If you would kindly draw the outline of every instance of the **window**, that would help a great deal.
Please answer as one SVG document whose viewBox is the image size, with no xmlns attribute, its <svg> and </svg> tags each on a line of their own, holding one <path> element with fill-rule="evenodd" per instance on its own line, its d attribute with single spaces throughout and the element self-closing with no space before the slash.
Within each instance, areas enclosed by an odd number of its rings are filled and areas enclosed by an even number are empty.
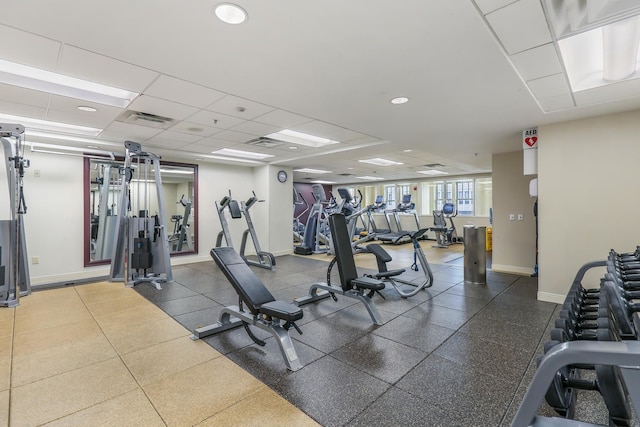
<svg viewBox="0 0 640 427">
<path fill-rule="evenodd" d="M 473 180 L 457 181 L 456 184 L 456 208 L 459 215 L 465 215 L 470 216 L 474 215 L 474 204 L 473 206 L 474 197 Z"/>
<path fill-rule="evenodd" d="M 447 181 L 439 180 L 425 181 L 421 182 L 420 207 L 422 215 L 432 215 L 433 210 L 442 210 L 444 203 L 454 203 L 459 216 L 489 216 L 489 212 L 492 204 L 492 177 L 480 177 L 478 178 L 470 178 L 452 179 Z"/>
<path fill-rule="evenodd" d="M 394 209 L 396 206 L 396 186 L 394 185 L 385 185 L 384 189 L 386 202 L 387 206 L 387 209 Z"/>
</svg>

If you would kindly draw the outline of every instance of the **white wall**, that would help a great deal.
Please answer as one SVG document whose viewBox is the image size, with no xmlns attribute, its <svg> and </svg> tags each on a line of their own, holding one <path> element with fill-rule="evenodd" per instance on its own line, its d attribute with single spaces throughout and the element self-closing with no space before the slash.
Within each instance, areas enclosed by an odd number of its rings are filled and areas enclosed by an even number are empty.
<svg viewBox="0 0 640 427">
<path fill-rule="evenodd" d="M 632 251 L 640 242 L 640 199 L 637 176 L 640 147 L 638 140 L 640 133 L 640 110 L 546 126 L 539 127 L 538 169 L 539 175 L 539 228 L 540 238 L 538 299 L 557 302 L 562 302 L 578 268 L 588 261 L 605 259 L 611 247 L 621 251 Z M 588 283 L 595 285 L 604 272 L 600 270 L 590 275 Z"/>
<path fill-rule="evenodd" d="M 109 266 L 84 267 L 83 158 L 77 157 L 27 152 L 25 157 L 29 158 L 32 164 L 24 179 L 25 194 L 28 210 L 25 220 L 25 230 L 29 260 L 35 256 L 40 257 L 40 263 L 36 265 L 30 264 L 32 286 L 56 283 L 72 283 L 79 280 L 108 276 Z M 277 182 L 276 175 L 278 168 L 267 166 L 254 169 L 247 167 L 216 164 L 199 164 L 198 206 L 198 254 L 172 257 L 172 265 L 211 260 L 209 252 L 215 245 L 217 234 L 222 229 L 214 204 L 230 191 L 236 200 L 246 200 L 254 189 L 259 197 L 267 201 L 254 206 L 251 211 L 259 236 L 262 249 L 278 255 L 292 252 L 291 220 L 292 190 L 290 180 L 285 185 Z M 233 243 L 239 249 L 243 231 L 247 228 L 244 220 L 232 220 L 228 217 Z M 0 169 L 0 184 L 2 188 L 0 192 L 4 219 L 9 218 L 7 186 L 4 169 Z M 177 200 L 173 198 L 165 200 L 169 210 Z M 40 170 L 40 177 L 34 177 L 34 170 Z M 290 177 L 292 170 L 285 168 Z M 254 249 L 248 244 L 248 251 Z"/>
<path fill-rule="evenodd" d="M 492 156 L 493 214 L 492 243 L 493 241 L 492 269 L 496 271 L 508 272 L 528 275 L 533 273 L 535 264 L 535 218 L 533 214 L 534 199 L 529 196 L 529 183 L 534 176 L 524 176 L 523 171 L 523 154 L 521 150 L 515 152 L 496 154 Z M 515 215 L 516 221 L 510 221 L 510 214 Z M 517 220 L 519 214 L 523 215 L 523 221 Z M 514 141 L 517 146 L 519 141 Z"/>
</svg>

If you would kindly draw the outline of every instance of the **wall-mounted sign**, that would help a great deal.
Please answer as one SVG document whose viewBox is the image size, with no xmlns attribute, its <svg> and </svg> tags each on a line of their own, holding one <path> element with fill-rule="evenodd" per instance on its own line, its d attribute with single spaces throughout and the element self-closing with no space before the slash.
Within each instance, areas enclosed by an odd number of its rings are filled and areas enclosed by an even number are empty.
<svg viewBox="0 0 640 427">
<path fill-rule="evenodd" d="M 528 149 L 537 148 L 538 136 L 537 128 L 531 128 L 533 129 L 525 130 L 523 132 L 523 149 Z"/>
</svg>

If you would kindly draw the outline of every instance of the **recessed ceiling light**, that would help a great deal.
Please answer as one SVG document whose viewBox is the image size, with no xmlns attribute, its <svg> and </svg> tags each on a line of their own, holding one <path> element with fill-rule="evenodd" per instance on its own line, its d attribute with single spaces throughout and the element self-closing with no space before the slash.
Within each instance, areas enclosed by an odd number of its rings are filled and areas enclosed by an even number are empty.
<svg viewBox="0 0 640 427">
<path fill-rule="evenodd" d="M 289 146 L 288 148 L 291 150 L 296 150 L 299 148 L 296 146 Z"/>
<path fill-rule="evenodd" d="M 410 149 L 406 149 L 402 151 L 406 153 L 408 152 L 412 152 L 414 150 Z"/>
<path fill-rule="evenodd" d="M 95 145 L 86 145 L 86 148 L 94 149 L 98 149 L 99 147 Z"/>
<path fill-rule="evenodd" d="M 186 130 L 190 132 L 195 132 L 199 133 L 204 131 L 204 129 L 199 127 L 190 127 L 186 129 Z"/>
<path fill-rule="evenodd" d="M 246 11 L 238 5 L 230 3 L 219 3 L 215 8 L 215 15 L 222 21 L 229 24 L 240 24 L 246 21 L 248 17 L 248 15 Z"/>
<path fill-rule="evenodd" d="M 371 159 L 359 160 L 359 162 L 371 164 L 378 166 L 385 166 L 402 165 L 403 163 L 385 159 L 379 158 L 373 158 Z"/>
<path fill-rule="evenodd" d="M 255 152 L 253 152 L 224 148 L 212 152 L 212 154 L 220 155 L 225 156 L 239 157 L 240 158 L 261 160 L 266 158 L 273 157 L 273 155 Z"/>
<path fill-rule="evenodd" d="M 337 182 L 330 181 L 316 180 L 312 180 L 311 183 L 321 184 L 325 184 L 329 185 L 333 184 L 337 184 Z"/>
<path fill-rule="evenodd" d="M 390 100 L 391 103 L 394 104 L 398 105 L 399 104 L 403 104 L 407 102 L 408 102 L 409 98 L 405 97 L 397 97 Z"/>
<path fill-rule="evenodd" d="M 82 111 L 89 112 L 97 112 L 98 110 L 98 109 L 93 107 L 87 106 L 78 106 L 77 109 Z"/>
<path fill-rule="evenodd" d="M 321 170 L 309 168 L 301 168 L 299 169 L 295 169 L 292 171 L 297 172 L 307 173 L 318 174 L 322 174 L 331 173 L 331 171 Z"/>
</svg>

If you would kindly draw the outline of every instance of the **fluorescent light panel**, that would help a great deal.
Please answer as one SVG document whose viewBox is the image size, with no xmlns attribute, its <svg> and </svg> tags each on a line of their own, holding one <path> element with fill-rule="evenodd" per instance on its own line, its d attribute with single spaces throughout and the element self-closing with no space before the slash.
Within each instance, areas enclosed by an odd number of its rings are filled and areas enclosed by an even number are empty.
<svg viewBox="0 0 640 427">
<path fill-rule="evenodd" d="M 418 172 L 418 173 L 426 175 L 434 175 L 432 176 L 439 175 L 446 175 L 449 173 L 442 171 L 433 169 L 433 170 L 416 171 Z"/>
<path fill-rule="evenodd" d="M 619 22 L 574 35 L 558 41 L 558 44 L 573 92 L 585 90 L 607 85 L 617 81 L 638 77 L 639 57 L 638 53 L 640 41 L 640 15 Z"/>
<path fill-rule="evenodd" d="M 385 159 L 379 158 L 373 158 L 371 159 L 359 160 L 359 162 L 366 163 L 378 166 L 385 166 L 402 165 L 403 163 Z"/>
<path fill-rule="evenodd" d="M 0 82 L 11 85 L 68 97 L 123 108 L 129 105 L 133 99 L 139 95 L 139 93 L 129 91 L 68 76 L 16 63 L 0 59 Z"/>
<path fill-rule="evenodd" d="M 318 180 L 312 180 L 311 183 L 321 184 L 325 184 L 329 185 L 333 184 L 337 184 L 337 182 L 330 181 Z"/>
<path fill-rule="evenodd" d="M 295 169 L 292 171 L 297 172 L 305 173 L 318 174 L 322 174 L 331 173 L 331 171 L 321 170 L 309 168 L 302 168 L 300 169 Z"/>
<path fill-rule="evenodd" d="M 270 157 L 274 157 L 273 155 L 261 153 L 239 150 L 224 148 L 212 152 L 212 154 L 223 156 L 229 156 L 248 159 L 262 160 Z"/>
<path fill-rule="evenodd" d="M 292 143 L 316 148 L 339 143 L 340 141 L 333 140 L 287 129 L 267 135 L 265 137 Z"/>
<path fill-rule="evenodd" d="M 376 180 L 381 180 L 385 179 L 380 177 L 364 176 L 357 176 L 356 179 L 369 180 L 373 181 Z"/>
<path fill-rule="evenodd" d="M 55 131 L 90 136 L 96 136 L 103 130 L 100 129 L 63 123 L 49 121 L 31 118 L 16 116 L 5 114 L 0 114 L 0 119 L 9 121 L 10 122 L 22 124 L 28 129 L 35 129 L 49 131 Z"/>
</svg>

